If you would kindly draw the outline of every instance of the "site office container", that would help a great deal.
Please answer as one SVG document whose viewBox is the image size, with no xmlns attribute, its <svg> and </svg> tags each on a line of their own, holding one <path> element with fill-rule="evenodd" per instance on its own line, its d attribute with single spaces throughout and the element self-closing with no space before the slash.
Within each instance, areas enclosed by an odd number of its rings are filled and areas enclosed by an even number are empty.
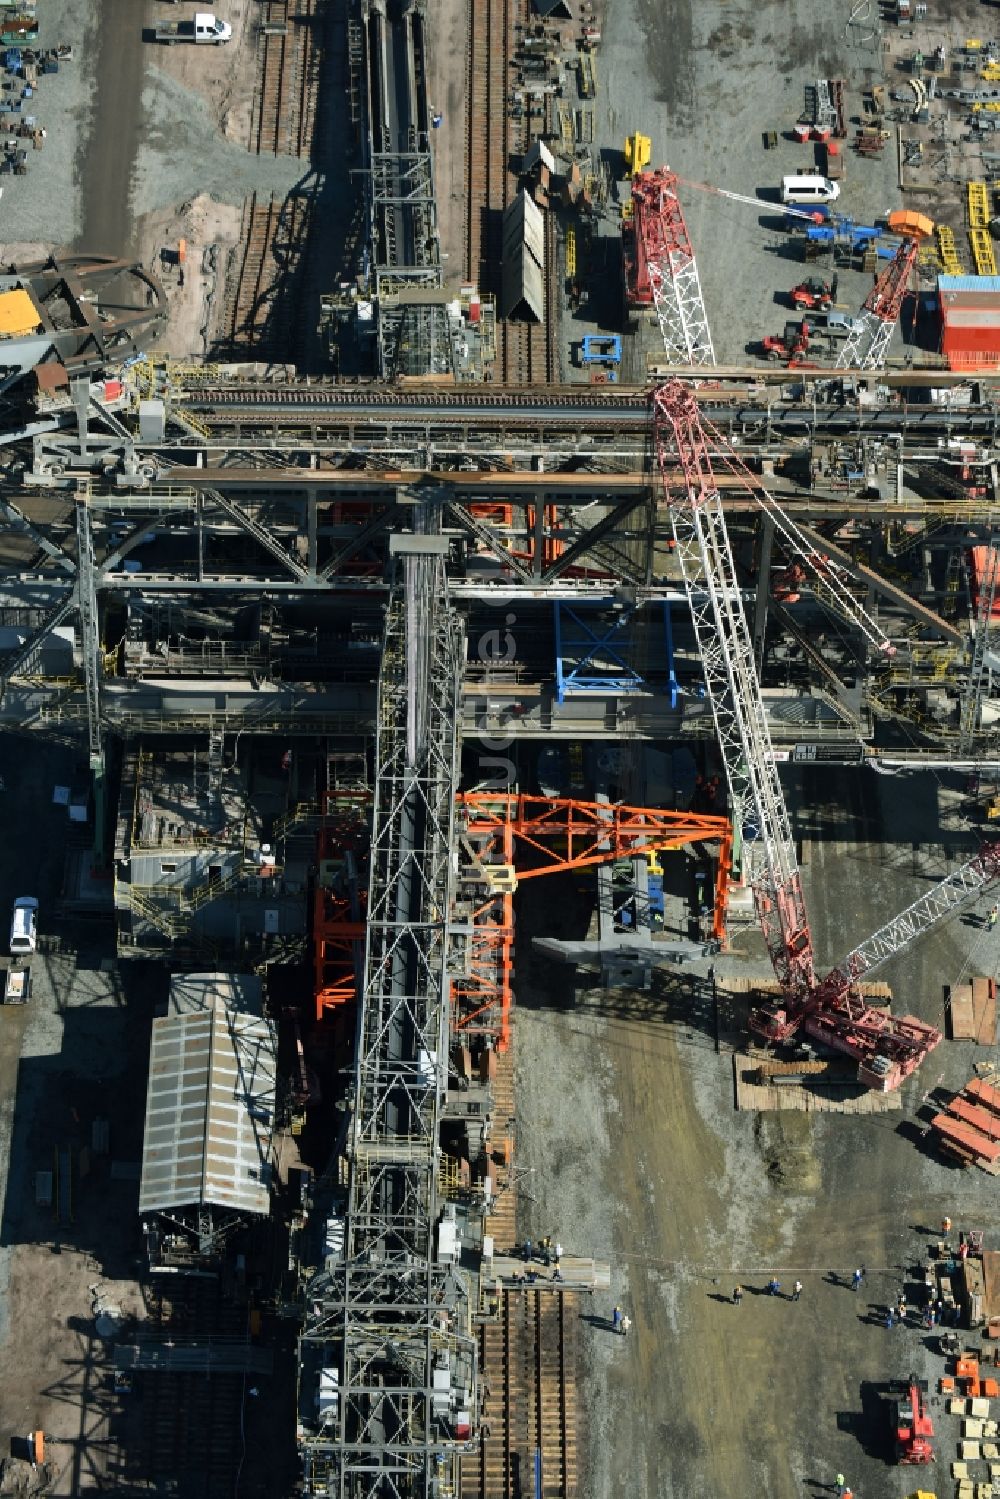
<svg viewBox="0 0 1000 1499">
<path fill-rule="evenodd" d="M 1000 366 L 1000 277 L 958 276 L 942 277 L 938 281 L 940 319 L 941 323 L 941 349 L 952 369 L 988 369 Z"/>
</svg>

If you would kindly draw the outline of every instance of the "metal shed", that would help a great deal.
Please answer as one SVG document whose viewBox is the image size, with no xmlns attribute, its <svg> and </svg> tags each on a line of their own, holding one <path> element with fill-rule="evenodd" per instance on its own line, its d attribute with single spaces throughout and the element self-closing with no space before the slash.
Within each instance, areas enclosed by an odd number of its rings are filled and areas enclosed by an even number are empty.
<svg viewBox="0 0 1000 1499">
<path fill-rule="evenodd" d="M 275 1106 L 276 1038 L 272 1025 L 264 1016 L 246 1011 L 225 997 L 230 976 L 208 974 L 180 978 L 184 993 L 171 1003 L 171 1013 L 153 1021 L 139 1203 L 140 1213 L 171 1213 L 208 1207 L 257 1216 L 265 1216 L 270 1210 L 271 1146 Z M 196 978 L 202 979 L 203 1004 L 198 1007 Z"/>
<path fill-rule="evenodd" d="M 502 281 L 501 315 L 504 319 L 528 318 L 543 324 L 545 317 L 544 286 L 545 237 L 543 213 L 526 191 L 522 190 L 506 209 L 503 222 Z"/>
</svg>

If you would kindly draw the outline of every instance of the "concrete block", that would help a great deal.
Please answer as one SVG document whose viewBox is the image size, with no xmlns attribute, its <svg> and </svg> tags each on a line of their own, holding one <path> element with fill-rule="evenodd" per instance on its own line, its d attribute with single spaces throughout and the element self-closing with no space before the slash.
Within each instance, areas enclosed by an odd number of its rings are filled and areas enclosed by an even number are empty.
<svg viewBox="0 0 1000 1499">
<path fill-rule="evenodd" d="M 968 1418 L 962 1421 L 962 1436 L 965 1438 L 978 1440 L 982 1438 L 983 1434 L 983 1423 L 978 1419 Z"/>
<path fill-rule="evenodd" d="M 952 1415 L 965 1415 L 967 1411 L 967 1406 L 968 1402 L 963 1398 L 955 1398 L 948 1401 L 948 1412 Z"/>
<path fill-rule="evenodd" d="M 969 1414 L 977 1418 L 987 1418 L 990 1413 L 990 1401 L 982 1397 L 978 1397 L 969 1400 Z"/>
<path fill-rule="evenodd" d="M 956 1461 L 951 1464 L 951 1476 L 957 1480 L 963 1480 L 969 1477 L 969 1471 L 967 1463 L 962 1461 Z"/>
<path fill-rule="evenodd" d="M 981 1449 L 979 1441 L 973 1440 L 964 1440 L 959 1443 L 959 1454 L 962 1459 L 968 1461 L 972 1461 L 979 1460 L 981 1456 Z"/>
<path fill-rule="evenodd" d="M 985 1459 L 990 1460 L 994 1460 L 1000 1457 L 1000 1449 L 995 1442 L 985 1441 L 982 1447 L 982 1454 Z"/>
</svg>

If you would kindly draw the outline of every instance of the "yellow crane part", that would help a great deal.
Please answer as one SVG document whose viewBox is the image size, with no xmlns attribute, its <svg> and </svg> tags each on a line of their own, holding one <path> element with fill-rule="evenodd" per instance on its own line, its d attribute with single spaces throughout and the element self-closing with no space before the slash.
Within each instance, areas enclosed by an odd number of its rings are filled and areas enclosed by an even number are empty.
<svg viewBox="0 0 1000 1499">
<path fill-rule="evenodd" d="M 938 224 L 935 231 L 936 237 L 939 263 L 944 274 L 951 275 L 963 275 L 963 267 L 958 254 L 954 233 L 949 226 Z"/>
<path fill-rule="evenodd" d="M 638 130 L 625 139 L 624 152 L 625 164 L 629 175 L 633 176 L 641 173 L 651 160 L 651 138 L 642 134 Z"/>
<path fill-rule="evenodd" d="M 575 228 L 571 226 L 566 229 L 565 246 L 566 274 L 571 277 L 575 276 L 577 263 L 576 250 L 577 249 Z"/>
</svg>

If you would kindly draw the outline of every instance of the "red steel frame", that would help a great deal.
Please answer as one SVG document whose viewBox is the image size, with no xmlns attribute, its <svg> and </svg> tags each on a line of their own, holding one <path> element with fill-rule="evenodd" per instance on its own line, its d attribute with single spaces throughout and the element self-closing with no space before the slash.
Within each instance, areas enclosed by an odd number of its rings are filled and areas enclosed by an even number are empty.
<svg viewBox="0 0 1000 1499">
<path fill-rule="evenodd" d="M 367 861 L 370 838 L 368 823 L 368 793 L 329 792 L 324 799 L 324 819 L 317 836 L 317 877 L 313 902 L 313 940 L 315 1013 L 317 1021 L 322 1021 L 326 1011 L 357 1000 L 358 945 L 364 945 L 367 892 Z M 353 854 L 357 864 L 357 916 L 353 910 L 350 892 L 339 893 L 320 884 L 319 873 L 323 863 L 343 858 L 348 852 Z"/>
</svg>

